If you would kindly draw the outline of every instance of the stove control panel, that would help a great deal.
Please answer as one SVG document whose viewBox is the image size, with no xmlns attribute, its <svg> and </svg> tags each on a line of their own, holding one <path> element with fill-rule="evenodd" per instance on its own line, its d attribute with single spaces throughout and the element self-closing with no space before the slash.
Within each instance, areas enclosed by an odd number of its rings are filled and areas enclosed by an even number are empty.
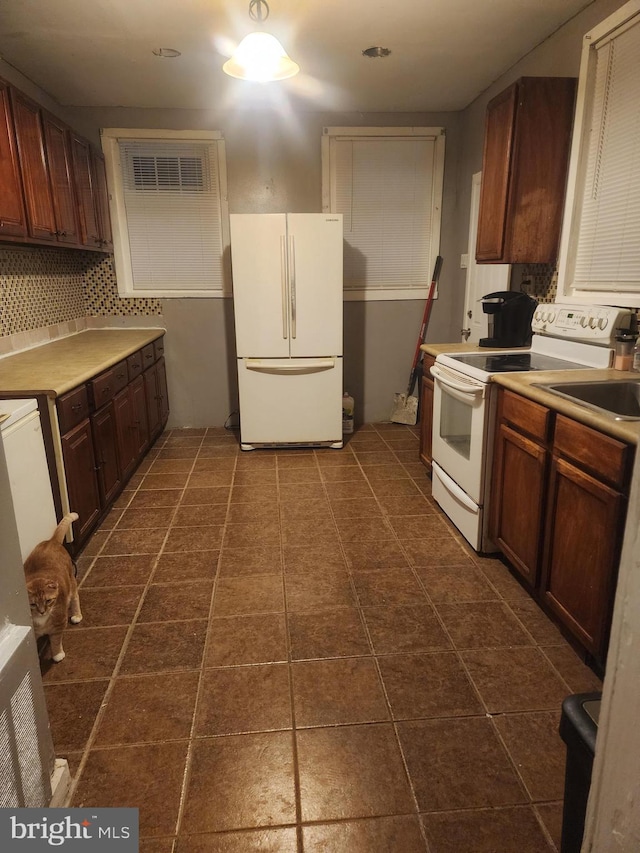
<svg viewBox="0 0 640 853">
<path fill-rule="evenodd" d="M 630 324 L 630 311 L 626 309 L 608 306 L 588 305 L 567 305 L 551 303 L 547 304 L 538 304 L 532 322 L 533 332 L 550 336 L 591 342 L 605 346 L 612 344 L 616 333 L 616 329 L 620 327 L 628 329 Z"/>
</svg>

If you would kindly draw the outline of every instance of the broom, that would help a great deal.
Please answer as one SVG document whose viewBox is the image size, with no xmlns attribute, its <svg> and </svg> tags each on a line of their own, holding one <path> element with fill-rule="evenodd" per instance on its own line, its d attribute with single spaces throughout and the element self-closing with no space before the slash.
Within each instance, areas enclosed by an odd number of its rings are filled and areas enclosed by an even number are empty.
<svg viewBox="0 0 640 853">
<path fill-rule="evenodd" d="M 418 372 L 418 363 L 420 352 L 420 348 L 425 339 L 436 287 L 443 261 L 442 257 L 438 255 L 435 262 L 434 269 L 427 300 L 425 306 L 422 322 L 413 360 L 409 381 L 406 392 L 402 393 L 396 393 L 394 397 L 394 405 L 390 419 L 392 422 L 409 425 L 415 425 L 417 421 L 418 397 L 412 395 L 416 383 Z"/>
</svg>

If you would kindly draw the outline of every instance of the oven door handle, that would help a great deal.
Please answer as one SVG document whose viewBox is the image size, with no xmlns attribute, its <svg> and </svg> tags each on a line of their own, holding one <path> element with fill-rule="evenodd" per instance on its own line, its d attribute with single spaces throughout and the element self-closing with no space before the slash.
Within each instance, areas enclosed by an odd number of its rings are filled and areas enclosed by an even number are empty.
<svg viewBox="0 0 640 853">
<path fill-rule="evenodd" d="M 463 395 L 463 402 L 468 402 L 470 397 L 474 399 L 478 397 L 484 398 L 486 391 L 486 385 L 482 384 L 474 385 L 467 383 L 459 383 L 445 376 L 441 370 L 434 364 L 430 369 L 431 374 L 437 382 L 454 392 L 453 396 L 462 399 L 460 395 Z"/>
</svg>

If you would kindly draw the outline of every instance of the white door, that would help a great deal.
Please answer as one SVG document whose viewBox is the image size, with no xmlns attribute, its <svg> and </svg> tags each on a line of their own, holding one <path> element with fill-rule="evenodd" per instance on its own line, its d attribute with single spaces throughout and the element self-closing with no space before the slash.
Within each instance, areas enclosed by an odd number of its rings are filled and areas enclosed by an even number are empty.
<svg viewBox="0 0 640 853">
<path fill-rule="evenodd" d="M 287 357 L 289 353 L 289 324 L 290 320 L 288 283 L 286 272 L 286 214 L 233 214 L 230 220 L 234 308 L 237 354 L 240 358 L 256 356 L 268 358 Z"/>
<path fill-rule="evenodd" d="M 291 312 L 290 351 L 292 357 L 338 356 L 342 354 L 343 340 L 343 230 L 342 215 L 332 214 L 288 214 L 288 251 Z"/>
<path fill-rule="evenodd" d="M 508 264 L 477 264 L 475 260 L 481 183 L 481 172 L 472 175 L 472 182 L 468 256 L 465 296 L 465 306 L 461 330 L 462 340 L 477 344 L 480 338 L 487 337 L 487 316 L 483 311 L 480 302 L 483 296 L 489 293 L 509 289 L 511 268 Z"/>
</svg>

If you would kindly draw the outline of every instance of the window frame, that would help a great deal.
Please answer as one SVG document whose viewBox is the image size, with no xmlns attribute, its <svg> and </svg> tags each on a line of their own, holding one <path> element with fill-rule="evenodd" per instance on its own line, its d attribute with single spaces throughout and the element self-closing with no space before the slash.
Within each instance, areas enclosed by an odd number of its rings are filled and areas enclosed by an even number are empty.
<svg viewBox="0 0 640 853">
<path fill-rule="evenodd" d="M 432 226 L 428 256 L 430 271 L 440 251 L 444 179 L 445 147 L 446 133 L 444 127 L 364 127 L 339 126 L 335 127 L 324 127 L 321 142 L 322 176 L 322 209 L 324 213 L 333 213 L 331 205 L 332 189 L 335 179 L 335 171 L 331 156 L 331 140 L 342 137 L 373 137 L 381 139 L 387 139 L 414 137 L 433 138 L 435 145 L 431 211 Z M 364 288 L 343 291 L 344 301 L 385 301 L 424 300 L 428 295 L 430 280 L 423 287 L 405 288 Z M 433 298 L 438 296 L 437 287 Z"/>
<path fill-rule="evenodd" d="M 625 289 L 622 282 L 619 289 L 596 290 L 592 289 L 582 289 L 574 284 L 576 257 L 578 247 L 583 198 L 586 190 L 586 173 L 590 136 L 590 126 L 595 97 L 595 83 L 597 54 L 596 47 L 612 39 L 616 31 L 633 24 L 633 19 L 640 15 L 640 0 L 629 1 L 584 35 L 581 59 L 572 144 L 569 165 L 558 266 L 558 293 L 563 302 L 586 304 L 624 305 L 630 307 L 640 307 L 640 294 L 639 290 Z"/>
<path fill-rule="evenodd" d="M 223 134 L 217 131 L 181 130 L 127 128 L 104 128 L 100 130 L 102 148 L 105 158 L 110 213 L 113 235 L 115 269 L 119 297 L 126 298 L 227 298 L 232 297 L 230 258 L 230 237 L 225 144 Z M 119 144 L 124 139 L 135 140 L 201 142 L 215 142 L 218 162 L 222 248 L 222 287 L 185 290 L 143 289 L 134 287 L 129 240 L 127 216 L 124 197 L 124 183 Z"/>
</svg>

